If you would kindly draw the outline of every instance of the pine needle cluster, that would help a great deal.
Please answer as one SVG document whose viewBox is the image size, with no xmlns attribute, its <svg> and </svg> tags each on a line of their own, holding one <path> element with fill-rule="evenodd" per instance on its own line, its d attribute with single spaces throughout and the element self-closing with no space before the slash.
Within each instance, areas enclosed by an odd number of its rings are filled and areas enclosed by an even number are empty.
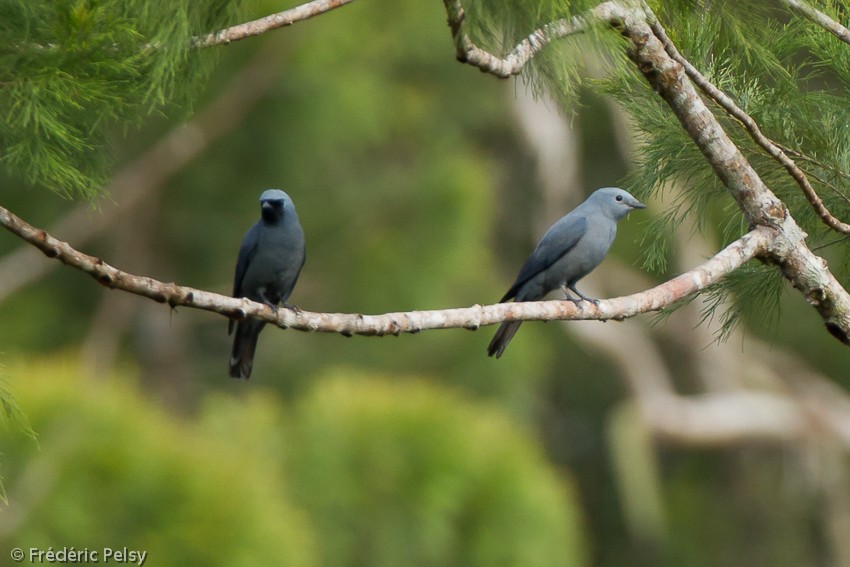
<svg viewBox="0 0 850 567">
<path fill-rule="evenodd" d="M 6 0 L 0 4 L 0 164 L 36 185 L 44 186 L 66 196 L 92 197 L 98 194 L 107 173 L 106 131 L 110 127 L 132 125 L 167 103 L 179 105 L 191 100 L 208 75 L 215 50 L 192 49 L 191 37 L 213 31 L 237 20 L 238 2 L 227 0 Z"/>
</svg>

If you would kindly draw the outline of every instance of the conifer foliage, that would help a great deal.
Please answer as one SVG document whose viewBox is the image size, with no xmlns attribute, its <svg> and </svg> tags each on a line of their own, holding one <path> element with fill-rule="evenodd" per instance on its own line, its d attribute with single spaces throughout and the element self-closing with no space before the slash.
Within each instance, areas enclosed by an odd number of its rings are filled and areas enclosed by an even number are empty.
<svg viewBox="0 0 850 567">
<path fill-rule="evenodd" d="M 95 197 L 106 176 L 108 161 L 105 153 L 108 128 L 136 124 L 142 116 L 167 104 L 188 103 L 208 74 L 214 51 L 191 48 L 192 37 L 236 21 L 239 2 L 224 0 L 11 0 L 0 3 L 0 161 L 11 173 L 22 176 L 32 184 L 47 187 L 66 196 Z"/>
</svg>

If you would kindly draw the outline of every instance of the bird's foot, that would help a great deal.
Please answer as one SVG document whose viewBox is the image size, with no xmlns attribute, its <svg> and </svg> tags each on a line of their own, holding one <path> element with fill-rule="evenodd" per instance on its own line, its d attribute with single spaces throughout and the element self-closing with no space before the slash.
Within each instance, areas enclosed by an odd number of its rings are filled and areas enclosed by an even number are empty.
<svg viewBox="0 0 850 567">
<path fill-rule="evenodd" d="M 287 303 L 284 303 L 282 306 L 287 309 L 294 311 L 297 315 L 302 313 L 302 309 L 299 307 L 295 305 Z"/>
<path fill-rule="evenodd" d="M 586 301 L 592 303 L 598 307 L 600 300 L 593 298 L 587 296 L 582 293 L 574 286 L 568 288 L 576 294 L 576 295 L 580 297 L 582 301 Z"/>
</svg>

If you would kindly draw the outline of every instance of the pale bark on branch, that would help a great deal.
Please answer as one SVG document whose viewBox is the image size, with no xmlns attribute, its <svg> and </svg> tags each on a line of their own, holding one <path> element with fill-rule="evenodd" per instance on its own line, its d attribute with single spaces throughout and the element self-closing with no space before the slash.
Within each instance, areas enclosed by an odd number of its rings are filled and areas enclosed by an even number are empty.
<svg viewBox="0 0 850 567">
<path fill-rule="evenodd" d="M 541 50 L 554 41 L 584 30 L 584 25 L 580 18 L 574 18 L 570 20 L 562 19 L 547 24 L 535 31 L 515 46 L 509 54 L 504 57 L 499 57 L 476 46 L 463 30 L 464 10 L 459 0 L 443 0 L 448 16 L 448 21 L 455 43 L 457 60 L 478 67 L 482 72 L 486 72 L 501 78 L 506 78 L 520 73 L 526 64 Z"/>
<path fill-rule="evenodd" d="M 192 46 L 201 48 L 224 45 L 250 37 L 257 36 L 272 30 L 288 26 L 327 12 L 350 3 L 355 0 L 313 0 L 293 8 L 254 20 L 230 27 L 204 36 L 192 38 Z"/>
<path fill-rule="evenodd" d="M 717 282 L 755 256 L 764 252 L 773 238 L 771 229 L 760 227 L 735 241 L 702 265 L 649 290 L 628 296 L 600 301 L 598 305 L 589 302 L 553 301 L 512 303 L 439 310 L 403 312 L 372 315 L 333 313 L 317 313 L 285 308 L 275 311 L 265 305 L 242 298 L 234 298 L 127 273 L 107 264 L 100 259 L 86 254 L 30 225 L 6 209 L 0 206 L 0 225 L 41 250 L 48 256 L 89 274 L 104 286 L 125 291 L 176 307 L 185 306 L 214 312 L 236 319 L 251 317 L 285 328 L 342 334 L 348 336 L 355 334 L 372 336 L 395 335 L 434 329 L 463 328 L 471 330 L 505 321 L 522 320 L 622 320 L 644 313 L 664 309 Z"/>
<path fill-rule="evenodd" d="M 824 13 L 818 10 L 802 0 L 781 0 L 781 2 L 793 10 L 801 14 L 827 31 L 831 33 L 844 42 L 850 44 L 850 30 Z"/>
</svg>

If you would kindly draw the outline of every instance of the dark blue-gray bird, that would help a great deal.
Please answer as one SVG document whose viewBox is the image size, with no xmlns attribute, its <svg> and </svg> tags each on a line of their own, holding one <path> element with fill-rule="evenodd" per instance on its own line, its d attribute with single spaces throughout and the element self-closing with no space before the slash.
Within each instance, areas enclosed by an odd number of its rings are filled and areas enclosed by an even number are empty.
<svg viewBox="0 0 850 567">
<path fill-rule="evenodd" d="M 281 302 L 286 302 L 294 288 L 306 258 L 305 237 L 291 198 L 284 192 L 278 189 L 268 189 L 260 195 L 261 219 L 249 229 L 243 239 L 236 264 L 233 296 L 239 298 L 244 297 L 270 306 L 276 311 Z M 228 334 L 236 330 L 229 365 L 230 377 L 250 379 L 258 335 L 266 323 L 255 319 L 247 319 L 239 322 L 230 320 Z"/>
<path fill-rule="evenodd" d="M 647 207 L 626 191 L 618 188 L 603 188 L 596 191 L 582 203 L 551 226 L 523 265 L 512 286 L 499 302 L 504 302 L 513 299 L 517 302 L 538 301 L 555 289 L 562 289 L 566 298 L 577 303 L 579 299 L 572 298 L 567 290 L 574 292 L 581 300 L 599 302 L 582 294 L 576 287 L 576 283 L 599 265 L 606 255 L 615 237 L 618 221 L 635 209 L 642 209 Z M 499 358 L 520 326 L 522 321 L 502 322 L 488 347 L 488 355 Z"/>
</svg>

